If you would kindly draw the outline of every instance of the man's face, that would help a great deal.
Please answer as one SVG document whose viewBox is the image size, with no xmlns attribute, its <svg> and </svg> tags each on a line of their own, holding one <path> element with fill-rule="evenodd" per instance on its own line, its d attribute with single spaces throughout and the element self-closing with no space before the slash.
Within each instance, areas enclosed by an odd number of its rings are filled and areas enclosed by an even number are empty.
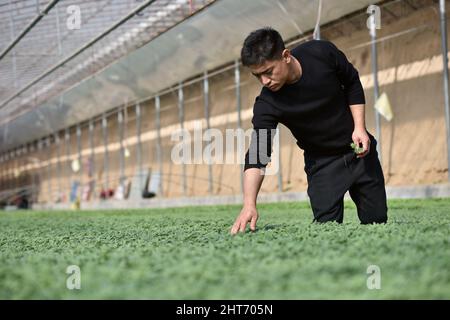
<svg viewBox="0 0 450 320">
<path fill-rule="evenodd" d="M 288 64 L 291 60 L 289 51 L 284 50 L 281 58 L 277 60 L 271 60 L 265 61 L 259 65 L 253 65 L 249 67 L 253 75 L 258 78 L 262 85 L 266 87 L 272 91 L 278 91 L 285 83 L 288 78 L 289 72 Z"/>
</svg>

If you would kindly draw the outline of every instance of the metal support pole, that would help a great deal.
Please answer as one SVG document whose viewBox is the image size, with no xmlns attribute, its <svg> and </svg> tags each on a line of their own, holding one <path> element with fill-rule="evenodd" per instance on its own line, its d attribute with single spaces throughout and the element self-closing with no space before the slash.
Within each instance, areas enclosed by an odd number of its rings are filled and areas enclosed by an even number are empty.
<svg viewBox="0 0 450 320">
<path fill-rule="evenodd" d="M 4 165 L 3 163 L 4 168 L 4 172 L 3 176 L 5 189 L 6 191 L 9 187 L 10 183 L 8 174 L 9 172 L 9 159 L 7 153 L 7 151 L 4 156 Z"/>
<path fill-rule="evenodd" d="M 5 191 L 7 187 L 6 172 L 7 172 L 6 168 L 6 164 L 5 155 L 3 152 L 2 157 L 2 165 L 1 163 L 2 171 L 2 191 Z"/>
<path fill-rule="evenodd" d="M 207 130 L 211 129 L 210 128 L 209 115 L 209 86 L 208 75 L 207 71 L 204 72 L 203 85 L 204 107 L 204 113 L 206 121 Z M 208 185 L 209 193 L 212 194 L 213 192 L 213 184 L 212 169 L 212 165 L 210 162 L 208 165 Z"/>
<path fill-rule="evenodd" d="M 10 159 L 9 152 L 7 152 L 7 161 L 5 165 L 5 173 L 6 183 L 7 189 L 11 189 L 12 187 L 11 182 L 12 182 L 11 178 L 10 163 Z"/>
<path fill-rule="evenodd" d="M 51 156 L 50 147 L 51 145 L 50 136 L 46 138 L 46 146 L 47 150 L 46 154 L 47 158 L 47 177 L 48 189 L 48 193 L 49 203 L 52 202 L 52 185 L 51 178 L 52 180 L 51 167 Z"/>
<path fill-rule="evenodd" d="M 125 152 L 123 144 L 124 132 L 123 126 L 124 128 L 123 114 L 121 110 L 119 110 L 118 113 L 118 125 L 119 143 L 120 147 L 119 154 L 119 184 L 122 184 L 124 180 L 124 152 Z"/>
<path fill-rule="evenodd" d="M 32 175 L 30 166 L 29 161 L 29 156 L 30 158 L 29 152 L 28 143 L 24 143 L 24 154 L 22 162 L 22 166 L 23 168 L 25 173 L 26 173 L 23 180 L 24 180 L 24 185 L 29 186 L 32 182 Z M 28 189 L 27 196 L 29 203 L 31 206 L 32 194 L 32 186 L 31 184 L 31 189 Z M 0 163 L 1 161 L 1 156 L 0 158 Z M 0 189 L 4 189 L 3 187 Z"/>
<path fill-rule="evenodd" d="M 26 148 L 26 144 L 24 144 L 23 146 L 22 144 L 21 160 L 20 167 L 22 168 L 21 172 L 23 173 L 21 181 L 22 181 L 22 186 L 28 186 L 29 183 L 28 182 L 26 164 L 26 159 L 27 153 Z"/>
<path fill-rule="evenodd" d="M 14 189 L 15 185 L 14 176 L 14 162 L 13 151 L 10 150 L 9 153 L 9 169 L 10 185 L 10 189 Z"/>
<path fill-rule="evenodd" d="M 15 149 L 14 152 L 15 156 L 14 163 L 14 170 L 15 184 L 15 188 L 19 188 L 20 187 L 19 183 L 18 174 L 18 149 Z"/>
<path fill-rule="evenodd" d="M 15 170 L 13 170 L 15 181 L 15 189 L 19 188 L 20 187 L 19 183 L 18 174 L 18 158 L 17 149 L 16 149 L 13 151 L 15 155 L 14 157 L 13 168 Z"/>
<path fill-rule="evenodd" d="M 447 165 L 450 169 L 450 119 L 449 86 L 448 63 L 448 57 L 447 34 L 446 12 L 445 5 L 445 0 L 440 0 L 440 17 L 441 39 L 442 50 L 443 62 L 443 74 L 444 96 L 445 117 L 446 123 L 446 133 L 447 135 L 446 139 L 447 143 Z M 448 180 L 450 183 L 450 173 L 448 170 Z"/>
<path fill-rule="evenodd" d="M 2 173 L 1 172 L 2 181 L 2 185 L 3 191 L 5 184 L 5 171 L 6 165 L 5 154 L 3 153 L 0 158 Z"/>
<path fill-rule="evenodd" d="M 142 163 L 142 152 L 141 131 L 141 110 L 140 105 L 138 102 L 135 107 L 136 117 L 136 134 L 137 138 L 136 151 L 136 158 L 139 177 L 138 176 L 139 185 L 139 189 L 142 193 L 143 188 Z"/>
<path fill-rule="evenodd" d="M 4 190 L 4 167 L 3 158 L 3 154 L 0 154 L 0 192 Z"/>
<path fill-rule="evenodd" d="M 3 153 L 2 174 L 2 179 L 3 181 L 2 186 L 2 190 L 4 190 L 8 189 L 8 162 L 6 159 L 6 155 L 7 154 Z"/>
<path fill-rule="evenodd" d="M 2 176 L 3 180 L 3 190 L 7 190 L 8 186 L 8 175 L 7 177 L 8 172 L 7 167 L 8 169 L 8 163 L 7 158 L 5 152 L 3 155 L 3 165 L 2 163 L 3 168 L 3 172 Z"/>
<path fill-rule="evenodd" d="M 277 153 L 278 169 L 277 175 L 278 181 L 278 191 L 281 193 L 283 191 L 282 174 L 281 152 L 281 135 L 280 124 L 279 124 L 276 129 L 276 134 L 278 135 L 278 139 L 279 143 L 278 144 L 278 155 Z"/>
<path fill-rule="evenodd" d="M 10 189 L 11 187 L 11 179 L 10 164 L 11 162 L 9 152 L 6 152 L 6 156 L 5 173 L 6 185 L 7 189 Z"/>
<path fill-rule="evenodd" d="M 240 77 L 240 73 L 239 62 L 237 59 L 235 62 L 235 91 L 236 99 L 237 111 L 238 121 L 237 125 L 238 129 L 242 129 L 241 112 L 241 98 Z M 244 164 L 241 164 L 240 177 L 241 194 L 243 194 L 244 190 Z M 237 149 L 240 150 L 239 146 Z"/>
<path fill-rule="evenodd" d="M 8 153 L 7 151 L 4 155 L 4 164 L 3 162 L 4 170 L 3 176 L 5 188 L 6 191 L 9 187 L 9 179 L 8 175 L 9 161 Z"/>
<path fill-rule="evenodd" d="M 57 197 L 58 201 L 61 201 L 61 192 L 62 188 L 61 179 L 62 175 L 61 160 L 61 143 L 60 138 L 58 133 L 57 132 L 54 136 L 56 146 L 57 150 L 57 168 L 58 176 L 57 181 L 58 191 L 58 195 Z"/>
<path fill-rule="evenodd" d="M 13 149 L 12 153 L 11 168 L 12 183 L 12 187 L 14 190 L 17 186 L 15 171 L 15 154 Z"/>
<path fill-rule="evenodd" d="M 123 181 L 127 180 L 126 179 L 126 170 L 127 166 L 126 162 L 126 158 L 130 156 L 127 140 L 128 134 L 128 108 L 126 104 L 125 102 L 123 117 L 122 141 L 124 153 L 123 154 Z"/>
<path fill-rule="evenodd" d="M 25 173 L 24 164 L 24 149 L 23 145 L 19 147 L 19 153 L 18 166 L 20 171 L 19 174 L 19 183 L 21 188 L 22 188 L 26 185 L 25 181 L 24 180 L 25 175 L 22 173 Z"/>
<path fill-rule="evenodd" d="M 160 125 L 160 97 L 156 95 L 155 100 L 155 105 L 156 117 L 155 115 L 157 134 L 157 139 L 156 150 L 157 160 L 159 168 L 159 192 L 161 196 L 163 194 L 162 171 L 163 170 L 162 155 L 161 139 L 160 130 L 161 130 Z"/>
<path fill-rule="evenodd" d="M 38 182 L 39 180 L 38 186 L 38 190 L 35 191 L 39 192 L 38 191 L 40 192 L 43 184 L 43 167 L 38 164 L 37 172 L 38 170 Z M 38 154 L 39 154 L 38 158 L 41 162 L 43 160 L 42 157 L 43 142 L 42 140 L 38 140 Z M 38 200 L 37 198 L 36 200 Z"/>
<path fill-rule="evenodd" d="M 8 152 L 6 152 L 4 158 L 5 163 L 4 164 L 4 168 L 5 168 L 3 177 L 5 180 L 5 189 L 8 189 L 10 184 L 9 178 L 8 173 L 9 175 L 9 157 Z"/>
<path fill-rule="evenodd" d="M 9 189 L 10 187 L 11 182 L 10 179 L 10 164 L 8 152 L 6 152 L 5 161 L 5 173 L 6 189 Z"/>
<path fill-rule="evenodd" d="M 10 183 L 9 178 L 9 163 L 7 153 L 6 153 L 4 158 L 3 171 L 3 175 L 5 190 L 8 190 L 9 188 Z"/>
<path fill-rule="evenodd" d="M 3 191 L 6 190 L 7 186 L 7 181 L 6 176 L 7 172 L 6 167 L 7 169 L 7 163 L 5 158 L 5 154 L 3 152 L 2 157 L 2 189 Z"/>
<path fill-rule="evenodd" d="M 178 100 L 179 118 L 180 126 L 182 131 L 184 131 L 184 100 L 183 87 L 182 83 L 179 84 L 178 93 Z M 187 184 L 186 169 L 186 165 L 185 161 L 183 161 L 182 168 L 182 185 L 183 193 L 186 197 L 187 195 Z M 185 157 L 184 160 L 186 160 Z"/>
<path fill-rule="evenodd" d="M 5 165 L 4 163 L 5 169 L 5 176 L 6 186 L 8 189 L 10 185 L 9 176 L 9 154 L 7 151 L 5 154 Z"/>
<path fill-rule="evenodd" d="M 7 174 L 8 172 L 7 168 L 8 162 L 6 159 L 6 154 L 3 154 L 3 159 L 2 168 L 3 168 L 2 172 L 3 186 L 3 190 L 7 190 L 8 186 L 8 178 Z"/>
<path fill-rule="evenodd" d="M 32 157 L 31 158 L 33 150 L 34 151 L 33 147 L 33 143 L 32 141 L 29 145 L 28 150 L 28 155 L 26 159 L 26 168 L 29 175 L 31 179 L 31 185 L 30 204 L 32 205 L 34 201 L 35 178 L 34 175 L 33 166 L 31 161 Z"/>
<path fill-rule="evenodd" d="M 17 186 L 20 187 L 21 187 L 20 172 L 20 163 L 21 165 L 20 156 L 20 148 L 19 146 L 16 150 L 16 172 Z"/>
<path fill-rule="evenodd" d="M 370 15 L 370 30 L 371 42 L 372 60 L 372 64 L 374 83 L 374 104 L 378 99 L 379 95 L 378 72 L 377 53 L 376 34 L 376 30 L 375 15 Z M 377 150 L 379 158 L 380 163 L 382 164 L 381 142 L 382 142 L 381 138 L 380 116 L 379 112 L 375 109 L 375 117 L 377 141 Z"/>
<path fill-rule="evenodd" d="M 14 162 L 15 154 L 13 149 L 11 152 L 11 168 L 12 184 L 12 188 L 13 190 L 16 186 L 16 181 L 14 172 L 15 170 L 15 160 Z"/>
<path fill-rule="evenodd" d="M 17 188 L 16 173 L 15 175 L 16 167 L 16 154 L 14 149 L 11 153 L 12 154 L 11 159 L 11 174 L 13 181 L 13 185 L 12 183 L 13 189 Z"/>
<path fill-rule="evenodd" d="M 65 131 L 66 152 L 67 163 L 66 167 L 66 171 L 67 175 L 66 178 L 68 181 L 68 192 L 69 196 L 67 198 L 68 201 L 70 201 L 71 183 L 72 174 L 71 163 L 71 155 L 70 136 L 70 132 L 69 128 L 66 128 Z"/>
<path fill-rule="evenodd" d="M 77 156 L 79 167 L 78 178 L 80 187 L 82 186 L 83 174 L 83 168 L 81 150 L 81 128 L 79 124 L 78 124 L 76 128 L 77 142 Z"/>
<path fill-rule="evenodd" d="M 20 188 L 21 187 L 20 180 L 20 147 L 17 147 L 15 150 L 15 158 L 16 156 L 15 163 L 15 172 L 16 184 L 16 188 Z"/>
<path fill-rule="evenodd" d="M 0 191 L 4 191 L 5 187 L 4 178 L 4 157 L 2 153 L 0 156 Z"/>
<path fill-rule="evenodd" d="M 7 190 L 10 189 L 11 184 L 10 177 L 10 164 L 9 157 L 7 154 L 6 158 L 5 169 L 5 174 L 6 188 Z M 7 153 L 8 155 L 8 152 Z"/>
<path fill-rule="evenodd" d="M 7 174 L 7 162 L 5 152 L 3 155 L 2 172 L 2 181 L 3 179 L 2 187 L 3 185 L 2 190 L 7 190 L 8 185 Z"/>
<path fill-rule="evenodd" d="M 103 141 L 104 147 L 104 190 L 107 191 L 109 186 L 108 187 L 109 181 L 109 163 L 108 142 L 108 135 L 107 124 L 108 126 L 106 115 L 104 114 L 102 118 Z"/>
<path fill-rule="evenodd" d="M 95 161 L 95 152 L 94 147 L 95 149 L 94 142 L 94 121 L 91 119 L 89 122 L 89 143 L 90 153 L 89 166 L 89 170 L 88 174 L 91 181 L 95 181 L 95 168 L 96 170 Z M 95 188 L 93 188 L 92 193 L 93 196 L 95 196 Z"/>
</svg>

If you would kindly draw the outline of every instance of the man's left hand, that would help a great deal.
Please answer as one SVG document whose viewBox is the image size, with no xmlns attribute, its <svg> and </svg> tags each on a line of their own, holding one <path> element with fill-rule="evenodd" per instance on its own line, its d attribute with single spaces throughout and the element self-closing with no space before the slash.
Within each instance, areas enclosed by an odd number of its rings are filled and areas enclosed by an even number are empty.
<svg viewBox="0 0 450 320">
<path fill-rule="evenodd" d="M 362 128 L 355 128 L 355 129 L 352 135 L 352 139 L 354 143 L 358 146 L 360 146 L 360 142 L 361 143 L 363 147 L 363 151 L 362 152 L 357 154 L 357 158 L 361 158 L 366 156 L 369 153 L 370 149 L 370 144 L 371 142 L 366 130 Z"/>
</svg>

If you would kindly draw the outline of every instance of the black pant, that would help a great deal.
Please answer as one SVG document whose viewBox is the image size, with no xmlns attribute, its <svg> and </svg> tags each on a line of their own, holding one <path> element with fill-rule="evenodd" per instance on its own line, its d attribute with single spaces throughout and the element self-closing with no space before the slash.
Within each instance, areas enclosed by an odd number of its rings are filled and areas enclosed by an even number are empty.
<svg viewBox="0 0 450 320">
<path fill-rule="evenodd" d="M 358 216 L 362 224 L 377 223 L 383 223 L 387 221 L 387 210 L 385 183 L 383 173 L 378 157 L 375 138 L 371 137 L 371 142 L 370 151 L 364 158 L 357 158 L 355 153 L 351 151 L 345 154 L 337 156 L 313 156 L 305 154 L 305 171 L 307 175 L 308 187 L 307 192 L 310 199 L 314 217 L 314 221 L 319 222 L 335 221 L 342 224 L 344 211 L 343 198 L 348 189 L 351 198 L 356 204 Z"/>
</svg>

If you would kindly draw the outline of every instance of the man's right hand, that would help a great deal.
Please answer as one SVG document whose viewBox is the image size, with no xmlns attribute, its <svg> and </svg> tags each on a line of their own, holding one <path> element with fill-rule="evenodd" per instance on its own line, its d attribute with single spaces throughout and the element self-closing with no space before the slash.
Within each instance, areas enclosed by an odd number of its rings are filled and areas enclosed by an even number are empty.
<svg viewBox="0 0 450 320">
<path fill-rule="evenodd" d="M 231 235 L 234 235 L 239 232 L 245 233 L 246 228 L 248 222 L 250 225 L 250 230 L 255 231 L 256 229 L 256 224 L 259 217 L 259 215 L 255 206 L 244 206 L 231 229 Z"/>
</svg>

